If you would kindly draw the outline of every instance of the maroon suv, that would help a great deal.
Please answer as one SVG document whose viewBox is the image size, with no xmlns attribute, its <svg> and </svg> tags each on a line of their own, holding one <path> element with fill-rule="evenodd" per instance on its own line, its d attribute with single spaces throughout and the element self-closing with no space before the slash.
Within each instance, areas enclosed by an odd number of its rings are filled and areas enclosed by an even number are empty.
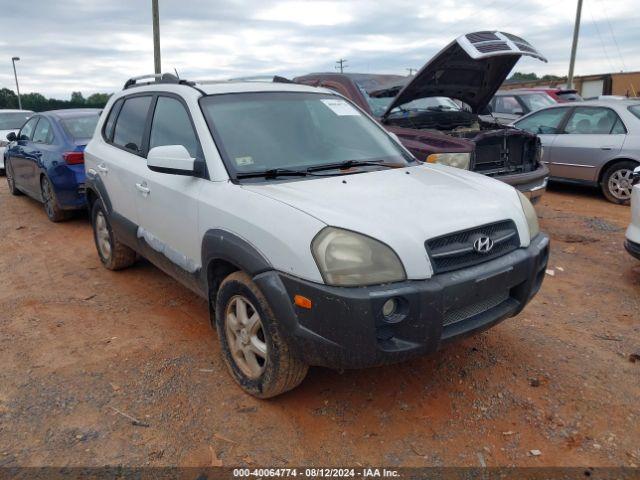
<svg viewBox="0 0 640 480">
<path fill-rule="evenodd" d="M 546 61 L 528 42 L 511 34 L 500 32 L 477 32 L 461 36 L 431 59 L 414 77 L 387 75 L 347 73 L 315 73 L 295 78 L 294 82 L 331 89 L 348 98 L 377 119 L 391 132 L 397 135 L 403 144 L 420 160 L 465 168 L 494 177 L 512 185 L 534 200 L 546 190 L 548 170 L 541 162 L 541 148 L 539 139 L 533 134 L 480 119 L 478 115 L 486 110 L 488 104 L 521 56 L 529 56 Z"/>
</svg>

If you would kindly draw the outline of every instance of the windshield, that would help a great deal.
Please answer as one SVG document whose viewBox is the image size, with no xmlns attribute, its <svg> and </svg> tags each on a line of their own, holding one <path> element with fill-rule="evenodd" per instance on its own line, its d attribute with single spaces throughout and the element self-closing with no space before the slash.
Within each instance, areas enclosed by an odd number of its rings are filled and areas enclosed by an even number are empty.
<svg viewBox="0 0 640 480">
<path fill-rule="evenodd" d="M 638 105 L 633 105 L 628 107 L 628 110 L 635 116 L 640 119 L 640 104 L 636 104 Z"/>
<path fill-rule="evenodd" d="M 33 113 L 31 112 L 10 112 L 4 113 L 0 112 L 0 130 L 16 130 L 20 129 L 27 119 L 31 117 Z"/>
<path fill-rule="evenodd" d="M 74 140 L 88 139 L 92 137 L 96 127 L 99 117 L 99 112 L 97 112 L 92 114 L 75 117 L 68 117 L 61 120 L 61 122 L 64 128 Z"/>
<path fill-rule="evenodd" d="M 553 105 L 557 102 L 550 96 L 546 93 L 537 93 L 533 94 L 525 94 L 520 96 L 521 99 L 525 104 L 530 111 L 535 111 L 545 107 Z"/>
<path fill-rule="evenodd" d="M 428 98 L 417 99 L 394 108 L 390 113 L 393 114 L 411 111 L 461 111 L 460 106 L 453 100 L 447 97 L 426 97 Z M 377 117 L 383 116 L 390 104 L 395 97 L 391 96 L 385 97 L 371 97 L 362 87 L 360 89 L 368 103 L 373 115 Z"/>
<path fill-rule="evenodd" d="M 202 109 L 231 176 L 263 172 L 275 169 L 302 170 L 347 162 L 377 162 L 406 167 L 414 160 L 401 148 L 373 121 L 344 99 L 333 95 L 302 92 L 261 92 L 205 96 L 201 101 Z"/>
</svg>

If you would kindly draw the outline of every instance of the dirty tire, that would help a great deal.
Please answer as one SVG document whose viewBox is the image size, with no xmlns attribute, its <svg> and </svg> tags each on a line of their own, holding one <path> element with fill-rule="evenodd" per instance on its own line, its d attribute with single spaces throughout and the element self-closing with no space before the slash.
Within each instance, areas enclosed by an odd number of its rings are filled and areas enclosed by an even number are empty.
<svg viewBox="0 0 640 480">
<path fill-rule="evenodd" d="M 16 188 L 14 172 L 10 162 L 7 160 L 5 164 L 6 170 L 6 177 L 10 193 L 15 196 L 23 195 L 21 191 Z"/>
<path fill-rule="evenodd" d="M 631 185 L 631 176 L 634 170 L 639 164 L 633 161 L 624 160 L 615 163 L 608 167 L 602 176 L 601 189 L 606 199 L 612 203 L 628 205 L 630 203 Z M 620 186 L 621 182 L 628 188 L 621 189 L 615 187 L 616 185 Z"/>
<path fill-rule="evenodd" d="M 55 192 L 49 180 L 45 175 L 41 179 L 41 194 L 43 201 L 43 206 L 48 218 L 53 222 L 59 222 L 69 218 L 69 213 L 60 208 Z"/>
<path fill-rule="evenodd" d="M 101 201 L 97 200 L 93 205 L 91 215 L 95 244 L 102 264 L 109 270 L 119 270 L 128 267 L 134 263 L 136 259 L 136 252 L 118 240 L 113 232 L 106 213 Z"/>
<path fill-rule="evenodd" d="M 246 273 L 238 271 L 231 274 L 225 278 L 218 291 L 215 310 L 216 326 L 225 362 L 231 374 L 243 390 L 252 395 L 259 398 L 271 398 L 294 388 L 302 382 L 308 372 L 308 366 L 296 357 L 282 332 L 282 327 L 278 322 L 262 293 Z M 239 298 L 249 304 L 250 310 L 257 313 L 266 350 L 265 360 L 262 366 L 263 370 L 257 377 L 253 378 L 246 373 L 234 358 L 230 344 L 235 340 L 228 335 L 227 312 Z"/>
</svg>

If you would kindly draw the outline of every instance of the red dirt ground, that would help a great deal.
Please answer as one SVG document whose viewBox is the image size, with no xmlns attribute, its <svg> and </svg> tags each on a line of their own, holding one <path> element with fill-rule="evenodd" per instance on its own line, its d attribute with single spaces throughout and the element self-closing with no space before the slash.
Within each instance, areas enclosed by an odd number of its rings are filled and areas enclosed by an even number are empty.
<svg viewBox="0 0 640 480">
<path fill-rule="evenodd" d="M 631 363 L 629 353 L 640 351 L 640 263 L 623 251 L 622 242 L 630 208 L 610 204 L 590 190 L 555 186 L 538 205 L 542 228 L 552 237 L 551 270 L 538 296 L 519 316 L 477 336 L 452 345 L 433 355 L 394 366 L 341 373 L 315 368 L 298 389 L 266 402 L 245 395 L 232 381 L 223 365 L 215 333 L 209 327 L 206 303 L 143 260 L 124 272 L 111 272 L 101 267 L 93 244 L 91 228 L 85 216 L 60 224 L 49 223 L 40 205 L 24 197 L 11 197 L 3 180 L 0 193 L 0 466 L 187 465 L 264 466 L 309 465 L 468 466 L 627 465 L 640 465 L 640 362 Z M 148 423 L 148 427 L 135 426 L 115 409 Z"/>
</svg>

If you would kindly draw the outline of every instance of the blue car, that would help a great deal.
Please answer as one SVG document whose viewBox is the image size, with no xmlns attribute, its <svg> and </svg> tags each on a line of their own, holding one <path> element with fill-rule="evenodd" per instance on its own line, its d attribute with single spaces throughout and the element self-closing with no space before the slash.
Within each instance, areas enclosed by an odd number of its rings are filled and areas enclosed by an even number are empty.
<svg viewBox="0 0 640 480">
<path fill-rule="evenodd" d="M 101 110 L 97 109 L 71 109 L 45 112 L 35 114 L 23 125 L 18 134 L 11 132 L 6 137 L 11 142 L 5 152 L 6 176 L 10 191 L 14 195 L 25 194 L 43 203 L 46 214 L 51 221 L 56 222 L 67 219 L 72 211 L 86 208 L 85 196 L 84 148 L 93 135 Z"/>
</svg>

